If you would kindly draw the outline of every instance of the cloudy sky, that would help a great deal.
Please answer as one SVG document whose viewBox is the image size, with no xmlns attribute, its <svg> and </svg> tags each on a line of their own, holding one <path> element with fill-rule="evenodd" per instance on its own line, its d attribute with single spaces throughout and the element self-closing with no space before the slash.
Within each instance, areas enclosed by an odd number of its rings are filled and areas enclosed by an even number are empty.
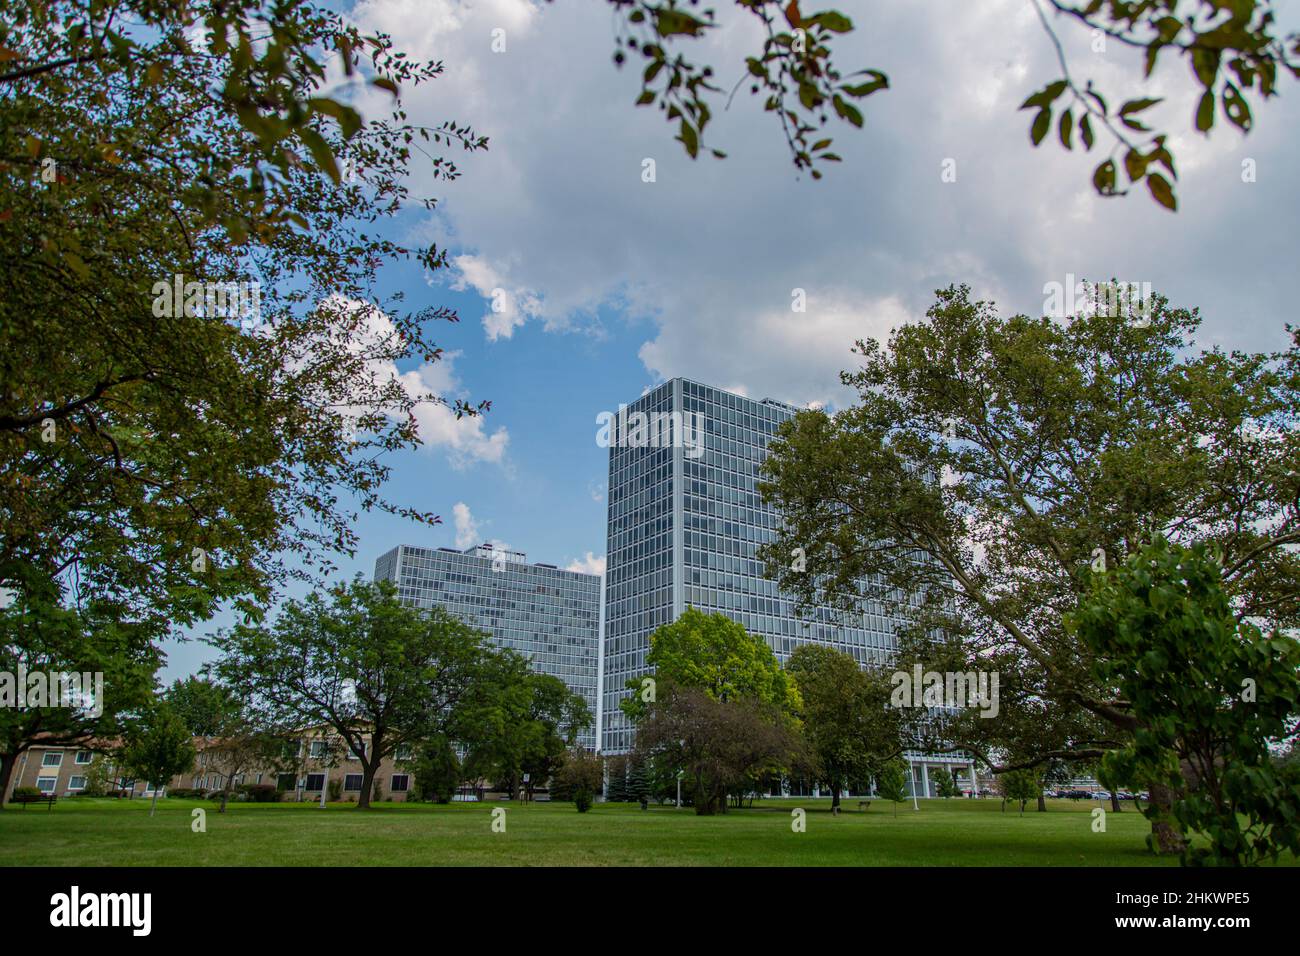
<svg viewBox="0 0 1300 956">
<path fill-rule="evenodd" d="M 865 101 L 865 129 L 835 124 L 836 151 L 845 159 L 818 182 L 795 175 L 780 128 L 743 86 L 728 110 L 719 101 L 707 140 L 729 158 L 689 160 L 656 109 L 635 109 L 639 69 L 613 67 L 613 11 L 598 0 L 363 0 L 346 8 L 363 29 L 387 32 L 412 58 L 444 61 L 444 77 L 403 95 L 412 122 L 434 125 L 452 118 L 491 138 L 489 152 L 456 157 L 464 175 L 449 185 L 413 169 L 413 193 L 440 197 L 436 214 L 413 207 L 390 227 L 403 240 L 435 240 L 452 250 L 454 267 L 434 276 L 397 266 L 382 274 L 388 291 L 405 291 L 410 306 L 451 305 L 462 321 L 432 331 L 450 357 L 432 367 L 402 370 L 447 394 L 494 402 L 485 419 L 459 422 L 433 408 L 420 417 L 426 447 L 394 458 L 391 498 L 443 516 L 434 529 L 371 515 L 360 518 L 361 548 L 345 572 L 371 572 L 375 557 L 397 543 L 457 547 L 492 539 L 527 552 L 530 560 L 599 570 L 603 564 L 607 452 L 596 445 L 596 417 L 669 377 L 686 376 L 754 396 L 842 404 L 838 372 L 853 365 L 852 343 L 924 314 L 936 288 L 963 281 L 1007 312 L 1043 313 L 1045 285 L 1074 276 L 1148 282 L 1177 305 L 1201 308 L 1203 344 L 1258 349 L 1282 346 L 1296 247 L 1286 236 L 1298 209 L 1295 142 L 1300 96 L 1284 79 L 1282 96 L 1256 109 L 1257 127 L 1247 138 L 1220 120 L 1208 141 L 1190 129 L 1197 93 L 1186 65 L 1172 58 L 1142 83 L 1138 55 L 1113 43 L 1097 52 L 1086 29 L 1058 24 L 1073 74 L 1093 78 L 1109 98 L 1164 97 L 1145 117 L 1173 134 L 1181 209 L 1173 216 L 1142 194 L 1101 200 L 1089 183 L 1098 155 L 1029 145 L 1024 98 L 1059 75 L 1053 49 L 1029 0 L 840 2 L 857 29 L 837 42 L 836 61 L 843 71 L 871 67 L 887 72 L 892 88 Z M 728 92 L 762 42 L 752 18 L 718 5 L 722 25 L 709 39 L 683 44 L 690 57 L 712 64 Z M 198 644 L 173 648 L 168 677 L 188 673 L 210 655 Z M 806 290 L 807 312 L 791 312 L 795 288 Z M 641 179 L 644 159 L 655 160 L 655 182 Z M 1256 182 L 1242 182 L 1244 160 L 1253 160 Z M 951 159 L 957 181 L 940 176 Z"/>
</svg>

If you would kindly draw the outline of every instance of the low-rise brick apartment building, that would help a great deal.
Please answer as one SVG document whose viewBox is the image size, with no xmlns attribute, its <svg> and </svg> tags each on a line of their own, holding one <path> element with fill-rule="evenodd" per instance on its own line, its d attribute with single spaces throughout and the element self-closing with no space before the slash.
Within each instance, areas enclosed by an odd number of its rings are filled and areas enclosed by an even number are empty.
<svg viewBox="0 0 1300 956">
<path fill-rule="evenodd" d="M 316 733 L 286 742 L 285 752 L 276 765 L 237 774 L 230 782 L 215 760 L 209 760 L 210 738 L 197 737 L 192 741 L 198 753 L 192 771 L 172 777 L 163 790 L 216 791 L 248 785 L 270 785 L 283 792 L 281 800 L 319 800 L 323 790 L 330 799 L 330 784 L 337 781 L 338 800 L 355 801 L 360 795 L 363 768 L 357 755 L 347 751 L 338 738 Z M 112 764 L 110 741 L 78 746 L 34 746 L 21 755 L 4 799 L 8 801 L 16 787 L 29 787 L 60 797 L 76 796 L 86 789 L 89 772 L 96 757 L 109 762 L 110 789 L 126 796 L 152 796 L 153 791 L 147 782 L 124 777 Z M 404 802 L 412 789 L 413 775 L 401 766 L 408 753 L 402 752 L 384 759 L 374 777 L 380 799 Z"/>
</svg>

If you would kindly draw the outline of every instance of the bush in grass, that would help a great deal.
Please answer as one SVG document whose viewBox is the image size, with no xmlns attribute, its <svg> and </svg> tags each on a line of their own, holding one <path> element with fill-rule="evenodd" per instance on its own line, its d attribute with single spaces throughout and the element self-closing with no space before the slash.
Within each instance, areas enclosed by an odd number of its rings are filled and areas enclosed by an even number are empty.
<svg viewBox="0 0 1300 956">
<path fill-rule="evenodd" d="M 328 787 L 328 800 L 335 803 L 341 799 L 342 787 L 342 781 L 337 779 L 329 780 Z"/>
<path fill-rule="evenodd" d="M 565 756 L 564 761 L 556 772 L 551 790 L 552 799 L 571 799 L 580 813 L 590 810 L 595 794 L 601 789 L 604 774 L 603 762 L 599 757 L 580 748 L 571 751 Z"/>
<path fill-rule="evenodd" d="M 270 784 L 252 784 L 243 786 L 241 790 L 250 802 L 263 803 L 277 802 L 282 799 L 283 791 Z"/>
<path fill-rule="evenodd" d="M 12 797 L 15 801 L 38 798 L 45 795 L 37 787 L 29 786 L 15 787 L 12 793 Z"/>
</svg>

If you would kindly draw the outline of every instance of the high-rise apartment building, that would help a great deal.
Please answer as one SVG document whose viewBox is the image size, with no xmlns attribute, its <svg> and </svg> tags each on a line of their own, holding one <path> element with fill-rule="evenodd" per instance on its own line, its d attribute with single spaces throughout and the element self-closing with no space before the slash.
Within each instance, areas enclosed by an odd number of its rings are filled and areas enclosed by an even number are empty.
<svg viewBox="0 0 1300 956">
<path fill-rule="evenodd" d="M 879 605 L 839 622 L 828 607 L 814 608 L 796 618 L 793 599 L 765 577 L 755 549 L 776 536 L 779 518 L 757 492 L 758 470 L 779 424 L 795 415 L 796 407 L 770 399 L 756 400 L 680 378 L 667 381 L 620 410 L 609 430 L 608 533 L 602 707 L 602 752 L 619 753 L 632 748 L 634 731 L 618 705 L 628 693 L 625 681 L 645 675 L 650 633 L 693 606 L 709 613 L 721 612 L 764 638 L 782 662 L 802 643 L 824 643 L 852 655 L 860 664 L 884 662 L 896 646 L 894 634 L 898 622 Z M 914 779 L 918 790 L 928 791 L 923 763 Z M 956 758 L 930 761 L 936 764 L 968 762 Z"/>
<path fill-rule="evenodd" d="M 528 564 L 525 554 L 482 545 L 462 551 L 448 548 L 430 549 L 401 545 L 377 558 L 374 578 L 394 581 L 403 601 L 419 609 L 440 606 L 463 621 L 490 634 L 497 646 L 510 648 L 528 657 L 537 671 L 560 678 L 574 692 L 586 698 L 595 721 L 598 699 L 601 578 L 597 575 L 565 570 L 546 564 Z M 597 741 L 594 726 L 579 740 L 582 745 L 594 750 Z"/>
</svg>

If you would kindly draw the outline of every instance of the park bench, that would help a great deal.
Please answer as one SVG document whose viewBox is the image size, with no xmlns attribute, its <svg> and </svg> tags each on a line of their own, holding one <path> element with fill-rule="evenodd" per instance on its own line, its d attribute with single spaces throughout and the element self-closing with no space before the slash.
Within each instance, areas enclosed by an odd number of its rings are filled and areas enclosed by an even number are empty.
<svg viewBox="0 0 1300 956">
<path fill-rule="evenodd" d="M 52 793 L 48 794 L 16 794 L 11 797 L 11 802 L 22 804 L 24 811 L 29 803 L 44 802 L 47 804 L 47 811 L 52 808 L 57 799 L 57 794 Z"/>
</svg>

